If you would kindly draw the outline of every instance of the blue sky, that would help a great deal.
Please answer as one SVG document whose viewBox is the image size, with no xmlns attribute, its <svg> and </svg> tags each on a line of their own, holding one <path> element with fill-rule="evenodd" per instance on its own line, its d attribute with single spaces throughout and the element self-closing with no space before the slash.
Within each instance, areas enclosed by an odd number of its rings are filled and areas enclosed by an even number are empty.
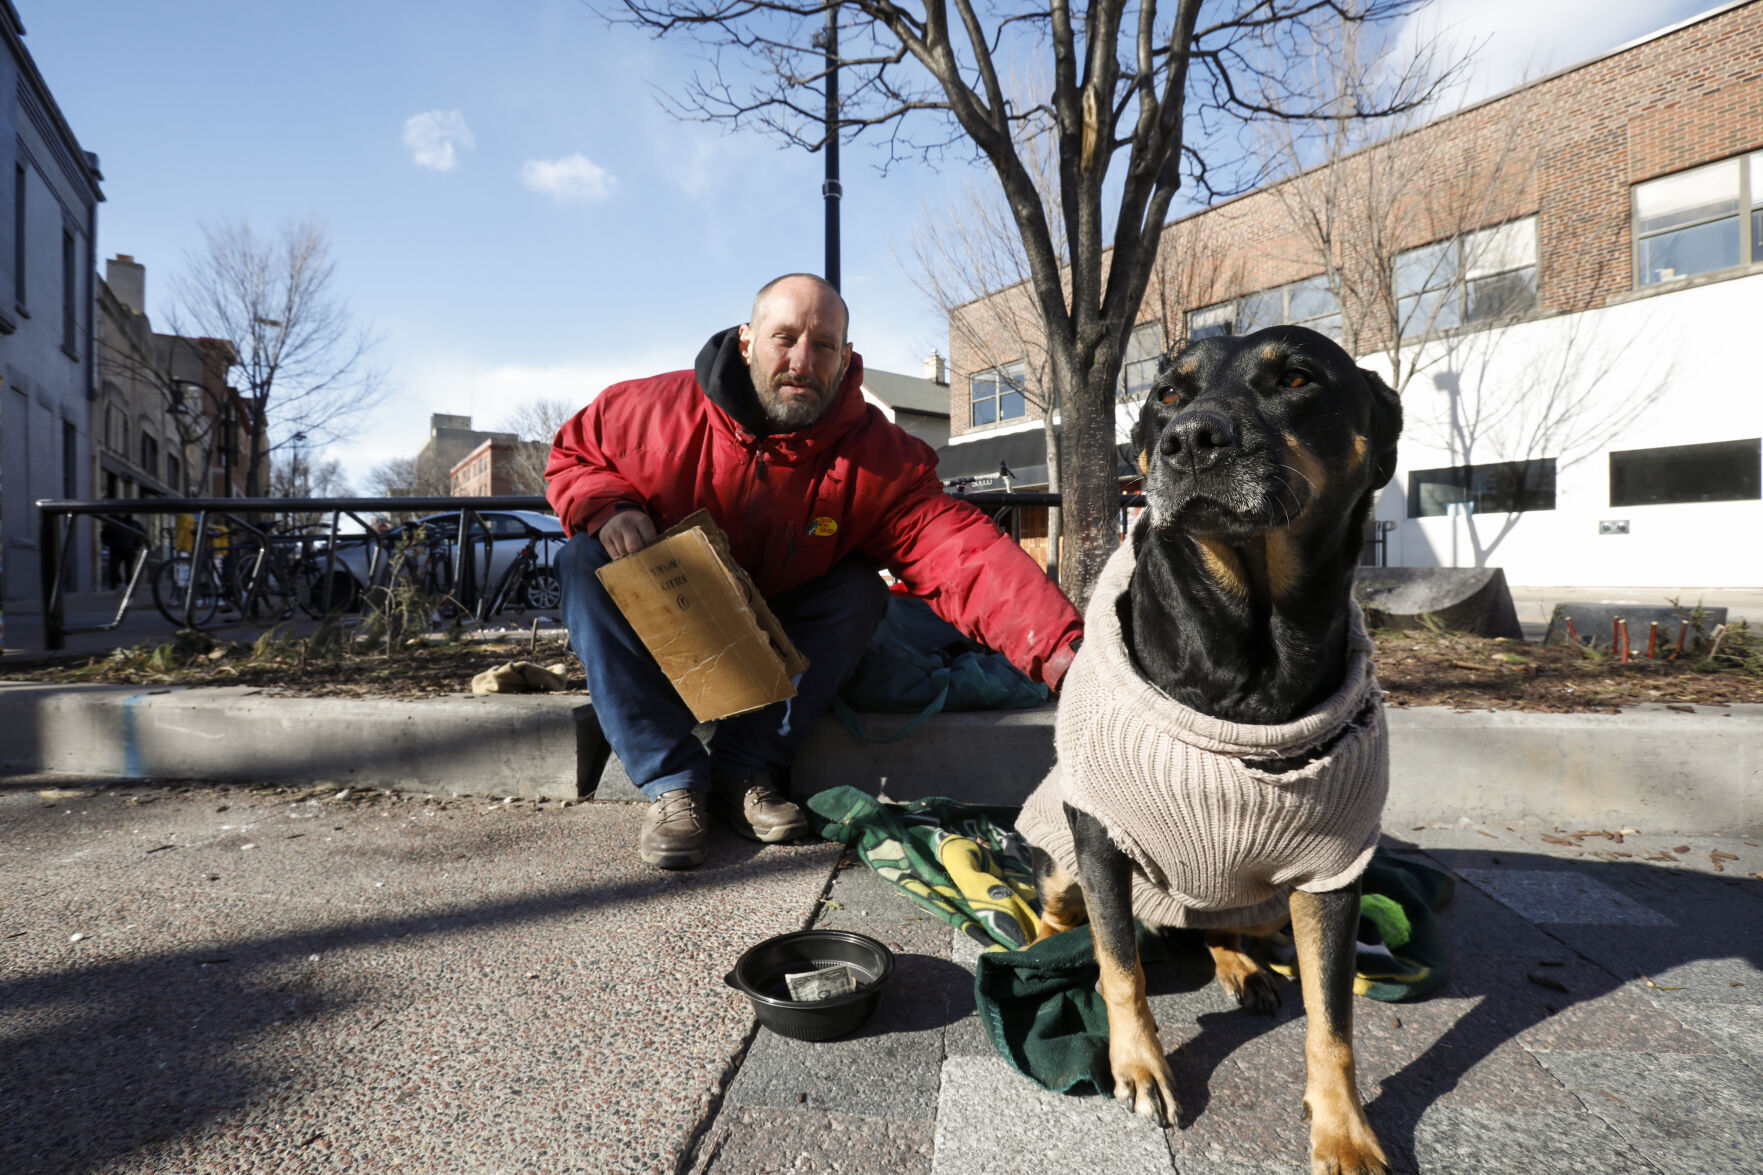
<svg viewBox="0 0 1763 1175">
<path fill-rule="evenodd" d="M 331 448 L 357 486 L 377 461 L 413 454 L 426 438 L 430 412 L 471 413 L 479 427 L 495 427 L 518 402 L 546 396 L 584 403 L 609 381 L 686 366 L 709 333 L 744 319 L 751 292 L 771 275 L 822 266 L 822 157 L 783 149 L 761 136 L 677 121 L 658 106 L 653 87 L 677 85 L 694 66 L 689 46 L 606 26 L 577 0 L 313 0 L 297 5 L 228 0 L 16 0 L 30 50 L 84 148 L 99 154 L 105 177 L 98 256 L 129 253 L 148 267 L 148 313 L 162 317 L 169 278 L 200 240 L 200 222 L 230 215 L 264 228 L 309 215 L 329 224 L 340 291 L 358 318 L 383 336 L 375 356 L 393 390 L 353 442 Z M 913 224 L 968 173 L 960 163 L 875 170 L 876 154 L 860 145 L 844 149 L 843 286 L 853 311 L 852 338 L 870 366 L 916 373 L 932 347 L 947 353 L 947 330 L 902 269 Z M 1712 6 L 1625 0 L 1440 0 L 1430 18 L 1483 45 L 1476 82 L 1487 93 L 1530 71 L 1566 66 Z"/>
</svg>

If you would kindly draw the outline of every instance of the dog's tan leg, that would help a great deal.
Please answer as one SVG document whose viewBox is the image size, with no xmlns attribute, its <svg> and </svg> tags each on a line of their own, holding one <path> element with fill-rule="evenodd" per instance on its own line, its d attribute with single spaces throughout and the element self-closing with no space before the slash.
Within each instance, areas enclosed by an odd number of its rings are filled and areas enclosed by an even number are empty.
<svg viewBox="0 0 1763 1175">
<path fill-rule="evenodd" d="M 1114 1097 L 1129 1104 L 1137 1115 L 1152 1118 L 1165 1128 L 1174 1123 L 1180 1111 L 1173 1087 L 1173 1076 L 1157 1034 L 1156 1024 L 1147 1000 L 1144 971 L 1134 951 L 1130 970 L 1099 945 L 1096 954 L 1100 969 L 1100 988 L 1108 1014 L 1110 1067 L 1115 1081 Z"/>
<path fill-rule="evenodd" d="M 1179 1110 L 1172 1074 L 1162 1048 L 1148 1002 L 1131 907 L 1131 863 L 1095 818 L 1067 804 L 1064 809 L 1072 832 L 1099 971 L 1099 984 L 1107 1011 L 1110 1061 L 1117 1099 L 1128 1103 L 1137 1114 L 1150 1117 L 1166 1128 L 1177 1121 Z"/>
<path fill-rule="evenodd" d="M 1307 1075 L 1304 1105 L 1311 1122 L 1312 1175 L 1387 1175 L 1387 1160 L 1364 1112 L 1357 1086 L 1352 1039 L 1353 945 L 1359 910 L 1359 887 L 1355 885 L 1320 895 L 1293 890 L 1290 905 L 1303 1000 L 1307 1015 L 1306 1052 Z"/>
<path fill-rule="evenodd" d="M 1273 978 L 1241 949 L 1241 933 L 1234 931 L 1205 931 L 1203 936 L 1215 965 L 1215 973 L 1219 983 L 1241 1005 L 1260 1014 L 1274 1014 L 1281 1002 L 1278 988 Z"/>
</svg>

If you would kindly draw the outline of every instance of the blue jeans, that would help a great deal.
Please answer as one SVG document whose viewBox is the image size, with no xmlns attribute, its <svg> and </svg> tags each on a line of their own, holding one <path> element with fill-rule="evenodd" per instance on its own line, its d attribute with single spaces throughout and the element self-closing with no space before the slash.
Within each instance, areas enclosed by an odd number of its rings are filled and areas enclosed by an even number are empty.
<svg viewBox="0 0 1763 1175">
<path fill-rule="evenodd" d="M 766 601 L 810 666 L 797 683 L 797 697 L 719 722 L 708 751 L 693 734 L 695 718 L 605 591 L 595 572 L 611 560 L 598 538 L 576 534 L 556 557 L 563 615 L 574 650 L 585 668 L 587 688 L 603 732 L 631 779 L 651 801 L 674 789 L 707 790 L 711 781 L 768 773 L 781 780 L 810 730 L 830 706 L 833 696 L 855 667 L 887 604 L 887 591 L 875 568 L 858 558 L 846 559 L 823 576 Z"/>
</svg>

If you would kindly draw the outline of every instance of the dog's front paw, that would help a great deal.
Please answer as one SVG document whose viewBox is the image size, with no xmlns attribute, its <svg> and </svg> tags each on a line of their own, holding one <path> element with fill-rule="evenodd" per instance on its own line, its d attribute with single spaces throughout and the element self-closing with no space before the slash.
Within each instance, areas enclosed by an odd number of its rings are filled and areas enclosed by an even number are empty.
<svg viewBox="0 0 1763 1175">
<path fill-rule="evenodd" d="M 1154 1119 L 1161 1127 L 1168 1128 L 1179 1119 L 1179 1104 L 1174 1090 L 1173 1075 L 1153 1034 L 1147 1047 L 1131 1047 L 1112 1040 L 1110 1047 L 1110 1062 L 1115 1081 L 1115 1097 L 1127 1103 L 1136 1114 Z"/>
<path fill-rule="evenodd" d="M 1333 1115 L 1333 1121 L 1313 1117 L 1311 1133 L 1312 1152 L 1311 1167 L 1312 1175 L 1388 1175 L 1388 1163 L 1382 1148 L 1361 1112 Z"/>
</svg>

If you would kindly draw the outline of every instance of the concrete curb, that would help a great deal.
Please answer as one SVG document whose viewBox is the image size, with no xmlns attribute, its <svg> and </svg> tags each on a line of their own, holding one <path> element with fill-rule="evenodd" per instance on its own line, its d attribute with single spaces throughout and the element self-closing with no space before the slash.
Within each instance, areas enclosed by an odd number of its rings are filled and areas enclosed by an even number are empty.
<svg viewBox="0 0 1763 1175">
<path fill-rule="evenodd" d="M 605 764 L 606 749 L 590 707 L 582 698 L 494 695 L 415 700 L 275 697 L 247 687 L 182 688 L 131 686 L 71 686 L 0 683 L 0 769 L 133 779 L 194 779 L 211 781 L 330 782 L 436 793 L 571 797 L 589 793 Z"/>
<path fill-rule="evenodd" d="M 352 783 L 420 792 L 641 800 L 619 762 L 611 758 L 590 707 L 578 697 L 490 695 L 414 700 L 271 697 L 244 687 L 200 689 L 0 683 L 0 770 L 130 778 Z M 1763 832 L 1763 704 L 1683 712 L 1650 705 L 1613 714 L 1551 714 L 1411 708 L 1390 709 L 1392 781 L 1384 822 L 1391 830 L 1463 819 L 1745 835 Z M 830 717 L 811 732 L 792 781 L 800 795 L 847 784 L 900 801 L 944 794 L 977 803 L 1019 804 L 1052 764 L 1052 706 L 1029 710 L 940 714 L 899 742 L 864 742 Z M 872 736 L 888 737 L 907 725 L 906 715 L 869 715 L 864 720 Z"/>
</svg>

